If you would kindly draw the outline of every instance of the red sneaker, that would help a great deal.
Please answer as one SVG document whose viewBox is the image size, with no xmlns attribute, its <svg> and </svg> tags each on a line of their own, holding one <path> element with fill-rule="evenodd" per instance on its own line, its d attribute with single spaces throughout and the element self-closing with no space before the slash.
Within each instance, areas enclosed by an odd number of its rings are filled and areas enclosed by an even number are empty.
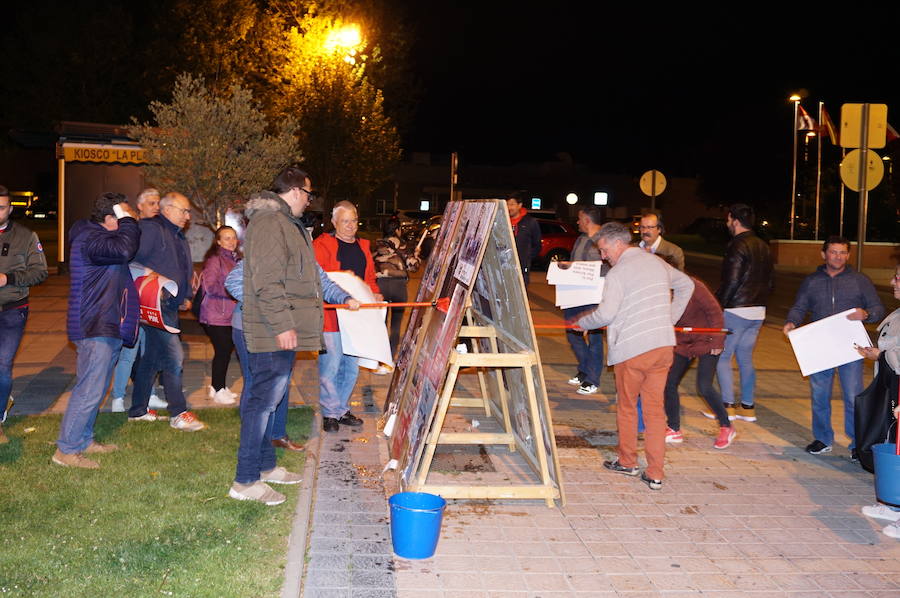
<svg viewBox="0 0 900 598">
<path fill-rule="evenodd" d="M 679 430 L 677 431 L 667 427 L 666 431 L 665 440 L 666 443 L 676 444 L 683 443 L 684 439 L 683 433 Z"/>
<path fill-rule="evenodd" d="M 714 449 L 724 449 L 728 447 L 736 436 L 736 429 L 732 426 L 727 427 L 721 427 L 718 435 L 714 443 Z"/>
</svg>

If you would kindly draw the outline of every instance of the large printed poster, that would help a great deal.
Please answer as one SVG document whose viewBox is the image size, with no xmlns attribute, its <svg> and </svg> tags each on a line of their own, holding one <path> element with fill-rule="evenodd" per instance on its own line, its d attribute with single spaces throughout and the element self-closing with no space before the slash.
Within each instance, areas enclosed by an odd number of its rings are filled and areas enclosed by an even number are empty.
<svg viewBox="0 0 900 598">
<path fill-rule="evenodd" d="M 450 299 L 446 312 L 434 308 L 419 321 L 410 324 L 408 334 L 414 324 L 420 328 L 416 341 L 422 344 L 404 371 L 395 376 L 398 397 L 390 409 L 396 415 L 391 430 L 390 447 L 391 457 L 400 471 L 401 479 L 406 485 L 415 474 L 433 416 L 439 392 L 443 385 L 448 369 L 450 353 L 454 348 L 473 276 L 477 270 L 480 255 L 489 235 L 499 201 L 468 201 L 464 202 L 451 202 L 448 206 L 441 232 L 447 236 L 439 238 L 424 274 L 418 300 Z M 455 223 L 455 231 L 445 227 Z M 400 383 L 403 377 L 404 389 Z"/>
</svg>

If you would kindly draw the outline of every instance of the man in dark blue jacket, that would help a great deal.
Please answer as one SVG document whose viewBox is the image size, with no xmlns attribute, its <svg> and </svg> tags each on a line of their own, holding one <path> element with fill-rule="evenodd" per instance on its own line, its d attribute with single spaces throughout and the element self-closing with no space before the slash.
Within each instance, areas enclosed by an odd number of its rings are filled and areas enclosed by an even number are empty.
<svg viewBox="0 0 900 598">
<path fill-rule="evenodd" d="M 104 193 L 95 202 L 90 219 L 77 222 L 70 232 L 71 245 L 70 262 L 71 279 L 67 319 L 68 337 L 77 347 L 77 378 L 66 408 L 52 462 L 64 466 L 93 469 L 100 465 L 83 454 L 114 452 L 118 448 L 111 444 L 103 445 L 93 440 L 93 428 L 99 406 L 105 395 L 119 351 L 123 345 L 132 345 L 136 342 L 139 310 L 136 290 L 128 266 L 138 246 L 140 234 L 134 212 L 120 193 Z"/>
<path fill-rule="evenodd" d="M 174 282 L 178 288 L 177 295 L 163 298 L 161 309 L 164 322 L 170 326 L 178 328 L 178 311 L 190 309 L 192 263 L 189 245 L 182 231 L 190 219 L 190 202 L 184 195 L 170 191 L 160 201 L 160 215 L 140 220 L 141 242 L 134 260 Z M 160 418 L 148 406 L 153 380 L 160 371 L 169 411 L 171 427 L 186 431 L 198 431 L 206 426 L 188 410 L 182 387 L 183 349 L 179 335 L 151 325 L 142 324 L 146 344 L 135 366 L 132 405 L 128 413 L 129 421 L 155 421 Z"/>
<path fill-rule="evenodd" d="M 844 237 L 831 236 L 824 242 L 822 254 L 825 263 L 801 283 L 794 305 L 788 313 L 783 330 L 785 335 L 803 322 L 806 314 L 811 313 L 811 321 L 816 321 L 852 309 L 856 310 L 847 316 L 848 319 L 875 323 L 884 317 L 885 310 L 870 279 L 863 274 L 847 268 L 850 244 Z M 863 389 L 863 359 L 860 359 L 838 367 L 809 375 L 812 399 L 812 425 L 814 440 L 804 449 L 811 454 L 831 453 L 834 435 L 831 423 L 831 396 L 835 370 L 839 376 L 844 403 L 845 431 L 850 440 L 851 459 L 857 460 L 854 437 L 854 399 Z"/>
</svg>

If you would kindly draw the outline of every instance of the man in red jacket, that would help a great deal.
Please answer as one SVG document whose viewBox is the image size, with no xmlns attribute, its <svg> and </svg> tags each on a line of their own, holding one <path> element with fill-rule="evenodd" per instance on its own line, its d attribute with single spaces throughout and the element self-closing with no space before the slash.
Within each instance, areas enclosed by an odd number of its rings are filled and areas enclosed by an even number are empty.
<svg viewBox="0 0 900 598">
<path fill-rule="evenodd" d="M 364 422 L 350 412 L 349 402 L 358 374 L 358 357 L 343 354 L 339 328 L 335 310 L 325 310 L 324 331 L 323 335 L 325 352 L 319 355 L 318 364 L 320 383 L 319 403 L 323 418 L 323 429 L 328 432 L 337 432 L 340 425 L 359 426 Z M 377 285 L 369 240 L 357 238 L 358 216 L 355 206 L 347 200 L 336 203 L 332 213 L 333 232 L 320 235 L 313 243 L 316 259 L 324 271 L 351 271 L 366 282 L 373 292 L 377 301 L 384 300 Z"/>
</svg>

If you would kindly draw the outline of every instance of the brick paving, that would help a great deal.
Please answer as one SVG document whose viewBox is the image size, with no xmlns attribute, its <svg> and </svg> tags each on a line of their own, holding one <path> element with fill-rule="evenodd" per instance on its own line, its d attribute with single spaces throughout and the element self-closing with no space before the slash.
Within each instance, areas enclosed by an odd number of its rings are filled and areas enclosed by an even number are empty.
<svg viewBox="0 0 900 598">
<path fill-rule="evenodd" d="M 816 458 L 802 450 L 811 439 L 808 388 L 775 321 L 763 327 L 756 355 L 758 371 L 758 424 L 739 422 L 736 443 L 724 452 L 711 449 L 716 423 L 701 417 L 691 369 L 682 386 L 684 444 L 666 450 L 666 480 L 661 491 L 653 492 L 638 480 L 604 471 L 601 464 L 616 444 L 612 373 L 604 372 L 599 396 L 580 396 L 565 382 L 572 373 L 572 358 L 563 335 L 545 331 L 538 334 L 568 504 L 551 510 L 541 501 L 449 501 L 435 557 L 418 562 L 392 557 L 387 497 L 398 489 L 380 475 L 387 458 L 385 442 L 375 431 L 375 420 L 385 397 L 388 379 L 363 372 L 354 395 L 354 409 L 366 422 L 361 429 L 321 435 L 302 588 L 285 588 L 285 596 L 436 597 L 669 596 L 900 597 L 900 579 L 896 574 L 900 543 L 880 533 L 881 523 L 861 516 L 859 508 L 874 501 L 873 478 L 849 461 L 839 405 L 834 407 L 835 452 Z M 14 374 L 15 414 L 62 410 L 74 377 L 74 351 L 65 339 L 66 277 L 53 276 L 33 292 L 32 311 Z M 464 450 L 441 451 L 437 475 L 463 479 L 504 475 L 521 465 L 502 449 Z M 193 408 L 212 406 L 206 395 L 211 347 L 194 323 L 185 323 L 185 388 Z M 316 405 L 315 362 L 303 355 L 295 369 L 291 401 Z M 556 317 L 547 287 L 534 282 L 529 289 L 535 321 L 549 321 Z M 463 427 L 479 416 L 475 411 L 454 410 L 448 425 Z M 229 371 L 234 391 L 241 387 L 235 363 Z"/>
</svg>

